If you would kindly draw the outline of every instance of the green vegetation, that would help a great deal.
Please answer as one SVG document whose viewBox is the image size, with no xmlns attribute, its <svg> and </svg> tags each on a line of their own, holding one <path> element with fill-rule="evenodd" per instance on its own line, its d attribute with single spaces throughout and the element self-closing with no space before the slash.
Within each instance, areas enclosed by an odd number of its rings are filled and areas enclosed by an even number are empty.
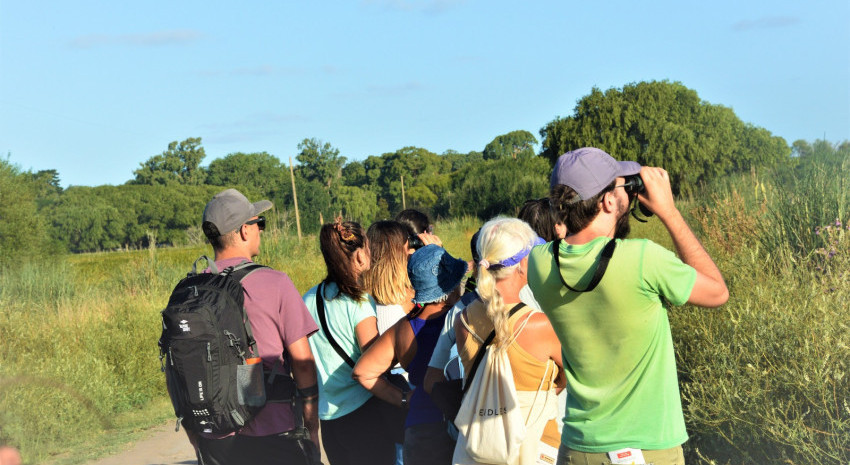
<svg viewBox="0 0 850 465">
<path fill-rule="evenodd" d="M 311 137 L 298 144 L 293 171 L 302 231 L 315 234 L 323 223 L 339 215 L 365 223 L 390 217 L 404 208 L 415 208 L 441 219 L 469 215 L 484 219 L 501 212 L 509 213 L 524 200 L 546 194 L 549 164 L 563 152 L 584 146 L 598 146 L 620 159 L 633 159 L 650 166 L 663 166 L 670 172 L 675 188 L 685 195 L 693 195 L 700 186 L 727 175 L 791 163 L 791 147 L 765 130 L 740 121 L 731 109 L 700 100 L 696 92 L 680 84 L 663 81 L 632 84 L 603 92 L 595 88 L 579 101 L 572 116 L 554 119 L 540 130 L 543 151 L 535 155 L 536 138 L 527 130 L 516 130 L 495 137 L 479 151 L 463 154 L 449 149 L 441 155 L 419 147 L 407 147 L 352 162 L 330 143 Z M 14 197 L 15 203 L 5 202 L 3 206 L 33 204 L 41 225 L 37 234 L 24 238 L 9 234 L 0 235 L 0 249 L 44 251 L 47 244 L 75 253 L 145 247 L 153 240 L 159 245 L 200 244 L 200 233 L 194 221 L 198 210 L 215 191 L 235 186 L 249 196 L 271 199 L 276 204 L 281 228 L 295 232 L 295 204 L 289 166 L 268 152 L 232 153 L 201 167 L 206 154 L 199 137 L 169 143 L 166 150 L 141 163 L 132 180 L 121 186 L 72 187 L 62 191 L 56 170 L 26 173 L 0 159 L 0 196 Z M 814 152 L 813 146 L 798 140 L 792 149 L 799 155 Z M 2 185 L 11 178 L 26 185 L 25 189 L 5 191 Z M 30 243 L 3 248 L 5 241 Z M 22 217 L 24 209 L 6 212 Z M 17 222 L 2 225 L 11 230 Z"/>
<path fill-rule="evenodd" d="M 174 285 L 201 253 L 209 253 L 197 223 L 205 201 L 225 187 L 237 186 L 251 198 L 271 198 L 275 203 L 259 261 L 287 272 L 302 293 L 325 276 L 315 234 L 321 222 L 340 214 L 367 225 L 407 207 L 419 208 L 438 219 L 436 231 L 453 256 L 469 259 L 469 238 L 485 218 L 512 213 L 523 201 L 547 193 L 551 157 L 586 144 L 605 148 L 617 157 L 667 167 L 685 200 L 680 205 L 729 282 L 731 300 L 718 310 L 685 307 L 670 311 L 690 441 L 685 445 L 689 463 L 775 463 L 846 464 L 850 458 L 850 326 L 850 144 L 797 141 L 792 145 L 736 118 L 730 109 L 700 101 L 695 92 L 677 83 L 652 82 L 593 92 L 578 102 L 574 116 L 556 119 L 541 130 L 543 152 L 533 155 L 534 136 L 522 130 L 496 137 L 482 152 L 436 154 L 414 146 L 348 163 L 331 144 L 307 138 L 299 146 L 295 174 L 304 240 L 296 239 L 290 168 L 268 153 L 234 153 L 201 168 L 204 152 L 199 138 L 176 142 L 140 166 L 131 182 L 121 186 L 60 188 L 56 171 L 26 172 L 0 158 L 0 347 L 0 440 L 20 447 L 30 463 L 71 463 L 114 446 L 115 431 L 130 432 L 170 417 L 156 345 L 160 329 L 159 315 Z M 634 234 L 672 246 L 657 219 L 634 225 Z M 110 253 L 69 254 L 64 253 L 121 249 Z"/>
<path fill-rule="evenodd" d="M 692 213 L 704 242 L 729 283 L 731 300 L 719 310 L 688 308 L 671 313 L 689 432 L 691 460 L 710 459 L 719 464 L 764 463 L 846 464 L 850 458 L 850 386 L 847 377 L 850 366 L 850 211 L 850 194 L 847 175 L 850 171 L 850 143 L 835 147 L 820 140 L 812 154 L 796 159 L 796 166 L 741 175 L 709 186 Z"/>
<path fill-rule="evenodd" d="M 772 166 L 787 160 L 791 151 L 783 138 L 773 136 L 766 130 L 741 121 L 730 108 L 701 101 L 696 92 L 678 83 L 652 81 L 626 85 L 621 89 L 612 88 L 604 92 L 596 88 L 577 103 L 573 116 L 555 119 L 539 131 L 543 139 L 543 155 L 553 162 L 564 152 L 587 146 L 598 147 L 623 160 L 635 160 L 646 166 L 662 166 L 669 172 L 673 185 L 684 193 L 691 193 L 697 185 L 732 172 L 746 171 L 755 166 Z"/>
</svg>

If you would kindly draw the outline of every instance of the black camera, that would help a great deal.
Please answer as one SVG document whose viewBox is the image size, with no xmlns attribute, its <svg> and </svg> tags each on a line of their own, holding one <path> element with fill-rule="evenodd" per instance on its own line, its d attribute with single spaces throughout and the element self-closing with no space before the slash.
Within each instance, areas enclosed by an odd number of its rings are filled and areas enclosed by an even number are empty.
<svg viewBox="0 0 850 465">
<path fill-rule="evenodd" d="M 412 249 L 417 250 L 421 248 L 425 245 L 422 240 L 418 235 L 414 234 L 410 234 L 408 238 L 408 248 Z"/>
</svg>

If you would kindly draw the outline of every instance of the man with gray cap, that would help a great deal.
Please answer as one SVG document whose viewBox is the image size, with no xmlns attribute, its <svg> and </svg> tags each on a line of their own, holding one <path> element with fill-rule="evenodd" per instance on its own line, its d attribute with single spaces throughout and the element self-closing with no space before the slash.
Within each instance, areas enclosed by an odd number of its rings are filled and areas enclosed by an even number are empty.
<svg viewBox="0 0 850 465">
<path fill-rule="evenodd" d="M 291 366 L 283 368 L 283 372 L 291 371 L 297 387 L 304 401 L 304 422 L 314 443 L 318 446 L 317 378 L 314 359 L 307 338 L 318 330 L 299 293 L 290 279 L 285 273 L 265 267 L 248 274 L 241 282 L 244 290 L 244 305 L 265 371 L 269 371 L 291 361 Z M 244 463 L 259 464 L 307 464 L 301 445 L 287 434 L 296 427 L 291 403 L 267 403 L 263 409 L 237 433 L 224 436 L 202 433 L 197 441 L 201 463 L 207 465 Z M 214 250 L 216 267 L 221 270 L 247 262 L 259 254 L 261 234 L 265 227 L 265 218 L 259 215 L 274 206 L 267 199 L 252 203 L 236 189 L 228 189 L 212 197 L 204 210 L 202 227 Z"/>
<path fill-rule="evenodd" d="M 529 260 L 528 283 L 561 341 L 568 389 L 567 404 L 558 463 L 634 463 L 683 464 L 682 445 L 687 439 L 678 386 L 672 337 L 663 298 L 674 305 L 691 304 L 706 307 L 720 307 L 729 297 L 722 275 L 676 208 L 667 172 L 663 168 L 642 167 L 636 162 L 620 162 L 598 148 L 582 148 L 562 155 L 555 164 L 550 181 L 552 204 L 569 230 L 567 238 L 533 248 Z M 660 219 L 670 235 L 679 256 L 647 239 L 625 239 L 629 231 L 629 205 L 636 200 Z"/>
</svg>

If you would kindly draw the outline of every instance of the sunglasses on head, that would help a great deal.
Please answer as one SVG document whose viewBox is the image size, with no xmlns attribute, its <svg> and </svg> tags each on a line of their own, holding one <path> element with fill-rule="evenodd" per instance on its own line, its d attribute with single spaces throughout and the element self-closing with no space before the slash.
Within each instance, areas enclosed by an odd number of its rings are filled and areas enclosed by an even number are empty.
<svg viewBox="0 0 850 465">
<path fill-rule="evenodd" d="M 266 220 L 264 216 L 259 216 L 258 218 L 250 220 L 244 223 L 247 225 L 257 224 L 258 227 L 261 231 L 265 229 L 266 224 Z"/>
</svg>

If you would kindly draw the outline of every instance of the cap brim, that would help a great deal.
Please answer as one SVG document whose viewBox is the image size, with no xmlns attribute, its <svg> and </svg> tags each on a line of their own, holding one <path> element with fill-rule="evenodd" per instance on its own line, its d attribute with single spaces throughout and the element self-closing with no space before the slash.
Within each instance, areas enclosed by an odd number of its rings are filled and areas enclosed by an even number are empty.
<svg viewBox="0 0 850 465">
<path fill-rule="evenodd" d="M 253 215 L 251 216 L 256 216 L 263 212 L 267 211 L 273 207 L 273 203 L 268 200 L 261 200 L 252 204 L 253 208 Z"/>
<path fill-rule="evenodd" d="M 632 161 L 618 161 L 619 170 L 617 174 L 619 176 L 628 176 L 640 173 L 641 166 L 639 163 Z"/>
</svg>

